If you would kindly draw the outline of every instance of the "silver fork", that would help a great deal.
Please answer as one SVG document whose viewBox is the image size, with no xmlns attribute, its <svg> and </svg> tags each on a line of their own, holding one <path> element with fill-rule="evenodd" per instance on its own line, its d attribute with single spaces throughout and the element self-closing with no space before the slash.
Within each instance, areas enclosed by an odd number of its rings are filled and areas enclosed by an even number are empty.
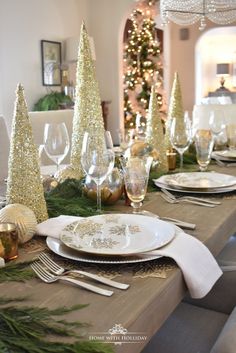
<svg viewBox="0 0 236 353">
<path fill-rule="evenodd" d="M 216 205 L 220 205 L 222 203 L 218 201 L 213 201 L 208 199 L 204 199 L 196 197 L 190 196 L 181 196 L 177 197 L 167 190 L 165 189 L 161 189 L 161 191 L 165 194 L 170 198 L 171 198 L 175 200 L 190 200 L 197 201 L 210 204 Z"/>
<path fill-rule="evenodd" d="M 65 281 L 76 285 L 80 287 L 96 293 L 99 294 L 106 296 L 111 296 L 113 293 L 113 291 L 106 290 L 96 286 L 80 281 L 76 279 L 65 276 L 58 276 L 54 275 L 46 270 L 37 260 L 30 265 L 33 270 L 40 279 L 46 283 L 51 283 L 55 282 L 59 280 Z"/>
<path fill-rule="evenodd" d="M 112 287 L 125 290 L 125 289 L 129 288 L 129 285 L 111 280 L 104 277 L 93 274 L 85 271 L 79 270 L 67 270 L 56 263 L 46 254 L 45 253 L 41 253 L 38 257 L 41 262 L 53 273 L 57 275 L 76 274 L 80 274 L 97 281 Z"/>
<path fill-rule="evenodd" d="M 234 162 L 225 162 L 215 157 L 214 158 L 217 165 L 225 167 L 229 167 L 236 166 L 236 163 Z"/>
<path fill-rule="evenodd" d="M 210 204 L 205 203 L 197 201 L 189 200 L 183 199 L 185 200 L 179 200 L 171 198 L 164 194 L 160 194 L 160 195 L 163 199 L 169 203 L 173 204 L 177 204 L 183 202 L 189 203 L 193 204 L 207 207 L 212 207 L 210 208 L 216 207 L 216 205 Z"/>
</svg>

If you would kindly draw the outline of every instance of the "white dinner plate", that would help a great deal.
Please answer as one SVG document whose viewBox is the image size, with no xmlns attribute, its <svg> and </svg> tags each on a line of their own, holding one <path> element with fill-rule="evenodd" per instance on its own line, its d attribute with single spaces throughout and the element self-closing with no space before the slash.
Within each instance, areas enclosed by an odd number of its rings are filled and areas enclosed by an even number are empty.
<svg viewBox="0 0 236 353">
<path fill-rule="evenodd" d="M 148 216 L 129 214 L 105 214 L 85 218 L 70 224 L 64 228 L 60 235 L 60 240 L 67 246 L 75 250 L 91 254 L 100 255 L 116 256 L 121 255 L 123 256 L 135 254 L 156 249 L 165 245 L 171 241 L 175 234 L 175 228 L 173 225 L 155 218 L 148 217 Z"/>
<path fill-rule="evenodd" d="M 105 257 L 87 254 L 85 253 L 81 253 L 66 246 L 58 239 L 51 237 L 46 237 L 46 243 L 48 248 L 56 254 L 64 258 L 77 261 L 86 263 L 99 264 L 124 264 L 144 262 L 154 260 L 163 257 L 158 255 L 150 255 L 149 257 L 140 255 L 136 255 L 127 257 L 116 257 L 112 256 L 112 257 L 105 256 Z"/>
<path fill-rule="evenodd" d="M 207 190 L 221 188 L 231 187 L 235 185 L 236 187 L 236 177 L 230 175 L 218 173 L 202 172 L 188 172 L 184 173 L 179 173 L 168 175 L 164 175 L 154 181 L 171 187 L 179 188 L 183 189 L 200 190 Z"/>
<path fill-rule="evenodd" d="M 236 158 L 236 151 L 232 150 L 225 150 L 221 151 L 213 151 L 211 157 L 214 159 L 218 159 L 224 161 L 235 162 Z"/>
<path fill-rule="evenodd" d="M 183 188 L 166 185 L 158 182 L 154 180 L 155 185 L 159 187 L 160 188 L 166 189 L 172 191 L 183 193 L 198 194 L 215 194 L 226 193 L 231 192 L 236 190 L 236 186 L 221 188 L 212 189 L 198 190 L 199 189 L 193 190 Z"/>
</svg>

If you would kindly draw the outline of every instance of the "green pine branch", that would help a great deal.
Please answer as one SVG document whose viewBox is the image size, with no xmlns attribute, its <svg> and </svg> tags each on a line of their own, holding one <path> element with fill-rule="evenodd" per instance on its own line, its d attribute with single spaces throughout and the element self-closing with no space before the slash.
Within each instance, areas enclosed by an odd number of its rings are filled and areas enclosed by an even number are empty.
<svg viewBox="0 0 236 353">
<path fill-rule="evenodd" d="M 6 281 L 17 281 L 19 282 L 31 279 L 35 277 L 34 273 L 31 269 L 29 265 L 32 262 L 20 262 L 22 263 L 9 262 L 6 266 L 0 269 L 0 283 Z"/>
<path fill-rule="evenodd" d="M 70 308 L 58 308 L 54 310 L 50 310 L 46 308 L 10 306 L 3 306 L 3 304 L 9 303 L 11 304 L 18 299 L 0 298 L 0 352 L 3 353 L 96 353 L 112 353 L 113 351 L 110 345 L 82 340 L 78 340 L 81 336 L 74 331 L 75 328 L 83 327 L 88 325 L 78 322 L 68 322 L 64 320 L 58 320 L 57 317 L 73 311 L 80 310 L 88 305 L 76 305 Z M 72 343 L 57 342 L 57 337 L 73 337 L 76 341 Z M 49 334 L 51 338 L 55 338 L 49 341 L 46 339 Z"/>
</svg>

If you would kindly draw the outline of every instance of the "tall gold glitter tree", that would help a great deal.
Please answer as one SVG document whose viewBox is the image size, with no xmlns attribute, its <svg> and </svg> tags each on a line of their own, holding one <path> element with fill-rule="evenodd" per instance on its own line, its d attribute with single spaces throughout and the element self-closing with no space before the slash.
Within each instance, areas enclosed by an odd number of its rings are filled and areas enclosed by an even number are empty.
<svg viewBox="0 0 236 353">
<path fill-rule="evenodd" d="M 153 148 L 157 150 L 159 154 L 159 170 L 163 172 L 168 172 L 168 163 L 166 154 L 167 150 L 161 117 L 159 112 L 159 108 L 156 93 L 154 84 L 151 89 L 151 94 L 149 104 L 149 109 L 147 117 L 146 140 L 150 144 L 151 144 Z"/>
<path fill-rule="evenodd" d="M 97 136 L 97 141 L 96 146 L 103 146 L 104 134 L 104 125 L 102 113 L 101 102 L 98 85 L 96 78 L 94 63 L 92 57 L 88 34 L 83 22 L 81 28 L 76 78 L 76 96 L 74 112 L 72 140 L 71 159 L 70 158 L 71 165 L 74 171 L 74 177 L 78 179 L 82 177 L 84 174 L 81 164 L 81 152 L 84 133 L 87 132 Z"/>
<path fill-rule="evenodd" d="M 35 214 L 38 222 L 42 222 L 48 218 L 47 210 L 44 195 L 43 186 L 41 182 L 40 171 L 38 160 L 38 152 L 33 140 L 32 128 L 29 119 L 26 101 L 25 101 L 23 85 L 18 84 L 16 92 L 16 98 L 12 129 L 9 159 L 8 166 L 7 197 L 7 204 L 19 203 L 29 207 Z"/>
<path fill-rule="evenodd" d="M 181 89 L 179 77 L 177 72 L 175 72 L 172 88 L 169 106 L 168 115 L 166 123 L 166 135 L 165 135 L 167 146 L 169 146 L 169 149 L 171 149 L 170 136 L 169 128 L 171 119 L 175 117 L 179 120 L 178 125 L 181 128 L 183 128 L 183 124 L 181 124 L 181 121 L 184 121 L 184 113 L 183 106 Z"/>
</svg>

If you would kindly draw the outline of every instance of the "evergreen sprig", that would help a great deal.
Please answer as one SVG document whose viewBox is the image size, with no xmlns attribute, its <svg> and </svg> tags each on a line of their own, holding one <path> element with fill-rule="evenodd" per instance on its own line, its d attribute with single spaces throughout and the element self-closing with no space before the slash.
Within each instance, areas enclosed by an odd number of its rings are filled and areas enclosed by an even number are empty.
<svg viewBox="0 0 236 353">
<path fill-rule="evenodd" d="M 32 262 L 28 261 L 27 262 L 23 262 L 19 263 L 11 262 L 4 267 L 0 269 L 0 282 L 9 281 L 16 281 L 20 282 L 23 281 L 28 280 L 35 277 L 34 273 L 31 269 L 29 265 Z"/>
<path fill-rule="evenodd" d="M 88 305 L 76 305 L 69 308 L 58 308 L 54 310 L 50 310 L 46 308 L 10 306 L 1 306 L 4 304 L 20 300 L 5 298 L 0 298 L 0 352 L 3 353 L 113 353 L 111 346 L 97 342 L 83 341 L 79 341 L 77 340 L 82 336 L 75 333 L 74 328 L 85 326 L 85 324 L 78 322 L 68 322 L 64 320 L 58 320 L 56 317 L 60 316 L 75 310 L 80 310 Z M 78 341 L 72 343 L 57 342 L 55 337 L 72 337 Z M 46 341 L 48 335 L 56 340 Z"/>
<path fill-rule="evenodd" d="M 68 215 L 85 217 L 90 216 L 97 214 L 96 204 L 97 203 L 83 195 L 83 187 L 84 179 L 78 180 L 72 179 L 68 179 L 60 184 L 54 189 L 45 195 L 49 217 L 56 217 L 60 215 Z"/>
</svg>

